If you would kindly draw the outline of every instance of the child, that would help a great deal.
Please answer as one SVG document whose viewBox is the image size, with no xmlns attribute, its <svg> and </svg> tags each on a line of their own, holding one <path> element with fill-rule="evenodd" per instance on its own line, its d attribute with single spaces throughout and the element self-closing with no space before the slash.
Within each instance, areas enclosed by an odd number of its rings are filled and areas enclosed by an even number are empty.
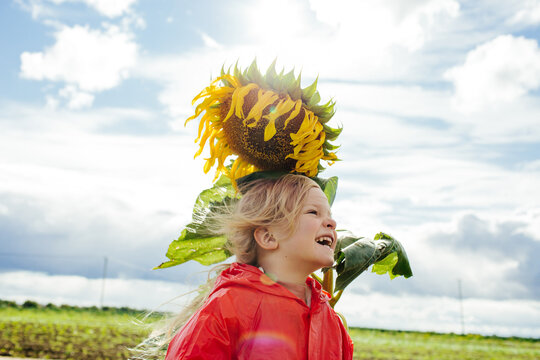
<svg viewBox="0 0 540 360">
<path fill-rule="evenodd" d="M 331 307 L 318 282 L 309 277 L 312 272 L 333 265 L 337 238 L 328 200 L 319 186 L 310 177 L 316 177 L 326 161 L 329 165 L 338 160 L 333 143 L 342 129 L 329 126 L 328 122 L 334 113 L 334 102 L 320 103 L 320 95 L 316 89 L 317 81 L 305 88 L 300 87 L 300 76 L 295 77 L 293 72 L 276 72 L 274 61 L 263 76 L 254 61 L 244 72 L 236 66 L 225 71 L 194 98 L 195 113 L 185 121 L 199 119 L 197 157 L 208 147 L 204 173 L 216 166 L 216 188 L 205 190 L 199 195 L 194 212 L 194 225 L 171 243 L 167 256 L 170 260 L 157 267 L 174 266 L 190 260 L 212 263 L 212 259 L 204 259 L 205 251 L 196 247 L 209 239 L 215 240 L 217 257 L 229 255 L 221 245 L 225 235 L 237 262 L 226 266 L 216 279 L 209 280 L 207 287 L 168 327 L 152 336 L 139 347 L 143 359 L 160 354 L 167 347 L 166 360 L 189 359 L 352 359 L 352 342 L 341 321 Z M 226 197 L 221 175 L 233 186 L 238 185 L 242 195 L 232 210 L 218 204 L 227 204 Z M 267 174 L 290 173 L 274 179 Z M 211 234 L 201 234 L 214 224 Z"/>
<path fill-rule="evenodd" d="M 166 360 L 189 359 L 311 359 L 352 359 L 353 349 L 352 341 L 340 319 L 329 305 L 327 296 L 323 293 L 318 282 L 309 277 L 310 273 L 333 264 L 337 236 L 335 231 L 336 223 L 331 216 L 328 200 L 317 184 L 306 176 L 298 175 L 286 175 L 276 179 L 262 179 L 253 181 L 240 189 L 244 194 L 233 210 L 217 219 L 227 235 L 237 262 L 230 265 L 215 279 L 215 284 L 199 309 L 183 325 L 172 339 L 167 350 Z"/>
</svg>

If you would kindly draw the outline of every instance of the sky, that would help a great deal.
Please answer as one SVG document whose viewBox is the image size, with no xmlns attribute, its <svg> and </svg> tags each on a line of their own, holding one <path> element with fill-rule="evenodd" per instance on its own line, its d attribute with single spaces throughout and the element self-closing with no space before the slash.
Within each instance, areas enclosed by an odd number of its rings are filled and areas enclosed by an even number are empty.
<svg viewBox="0 0 540 360">
<path fill-rule="evenodd" d="M 0 6 L 0 298 L 22 302 L 29 299 L 44 303 L 125 306 L 172 310 L 180 308 L 184 297 L 162 305 L 203 281 L 205 267 L 191 262 L 170 269 L 150 270 L 164 260 L 167 247 L 189 221 L 196 194 L 212 185 L 213 174 L 203 175 L 203 157 L 194 160 L 196 125 L 183 123 L 194 111 L 191 100 L 226 65 L 248 66 L 255 58 L 263 71 L 277 58 L 277 67 L 301 73 L 303 87 L 317 79 L 322 101 L 335 100 L 337 111 L 330 124 L 343 126 L 338 155 L 342 160 L 321 173 L 322 177 L 339 176 L 339 190 L 332 210 L 339 227 L 369 238 L 383 230 L 403 242 L 415 276 L 393 279 L 367 272 L 351 284 L 336 307 L 352 326 L 510 336 L 540 337 L 540 156 L 540 0 L 472 1 L 442 0 L 291 1 L 35 0 L 6 0 Z"/>
</svg>

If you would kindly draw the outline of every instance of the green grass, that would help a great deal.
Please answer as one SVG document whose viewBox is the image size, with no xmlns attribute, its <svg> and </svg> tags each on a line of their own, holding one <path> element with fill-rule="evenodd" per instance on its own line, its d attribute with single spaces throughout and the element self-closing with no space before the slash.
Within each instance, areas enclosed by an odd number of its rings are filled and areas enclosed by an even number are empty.
<svg viewBox="0 0 540 360">
<path fill-rule="evenodd" d="M 449 360 L 498 359 L 502 360 L 513 359 L 540 359 L 540 340 L 534 339 L 487 337 L 476 335 L 464 335 L 398 331 L 377 330 L 352 328 L 350 332 L 355 348 L 355 359 L 393 359 L 442 359 Z"/>
<path fill-rule="evenodd" d="M 79 308 L 66 306 L 62 308 L 52 306 L 48 308 L 32 303 L 24 307 L 0 301 L 0 356 L 15 356 L 41 358 L 86 360 L 93 359 L 126 359 L 130 356 L 128 348 L 133 347 L 145 338 L 147 330 L 135 321 L 142 319 L 144 312 L 124 308 L 120 309 L 108 308 L 101 310 L 94 308 Z M 485 337 L 478 335 L 466 335 L 444 334 L 351 328 L 350 332 L 355 345 L 355 359 L 436 359 L 440 360 L 497 359 L 540 359 L 540 340 L 536 339 Z"/>
<path fill-rule="evenodd" d="M 15 356 L 35 358 L 68 359 L 88 360 L 93 359 L 128 359 L 130 354 L 129 349 L 141 342 L 147 336 L 147 330 L 139 323 L 145 313 L 126 309 L 109 309 L 101 310 L 94 308 L 88 308 L 84 309 L 72 307 L 56 308 L 32 307 L 25 308 L 9 306 L 2 308 L 0 303 L 0 356 Z"/>
</svg>

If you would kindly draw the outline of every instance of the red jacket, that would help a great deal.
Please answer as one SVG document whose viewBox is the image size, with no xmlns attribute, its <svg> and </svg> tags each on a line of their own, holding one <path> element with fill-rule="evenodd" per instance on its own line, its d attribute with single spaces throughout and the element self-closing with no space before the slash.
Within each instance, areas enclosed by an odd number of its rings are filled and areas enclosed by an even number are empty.
<svg viewBox="0 0 540 360">
<path fill-rule="evenodd" d="M 338 316 L 328 303 L 328 296 L 322 292 L 320 284 L 311 278 L 305 280 L 312 290 L 311 308 L 282 286 L 274 282 L 256 267 L 244 264 L 234 263 L 218 277 L 214 288 L 202 308 L 197 311 L 179 331 L 169 345 L 166 360 L 190 359 L 289 360 L 307 359 L 314 360 L 352 359 L 353 351 L 352 341 Z"/>
</svg>

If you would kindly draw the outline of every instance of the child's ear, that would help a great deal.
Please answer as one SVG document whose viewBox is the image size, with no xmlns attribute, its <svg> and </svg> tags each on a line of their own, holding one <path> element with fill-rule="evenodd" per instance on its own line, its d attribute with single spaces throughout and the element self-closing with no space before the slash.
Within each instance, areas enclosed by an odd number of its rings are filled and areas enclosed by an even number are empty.
<svg viewBox="0 0 540 360">
<path fill-rule="evenodd" d="M 277 248 L 278 246 L 278 242 L 266 227 L 258 227 L 254 232 L 254 236 L 255 240 L 259 246 L 263 249 L 268 250 L 273 250 Z"/>
</svg>

